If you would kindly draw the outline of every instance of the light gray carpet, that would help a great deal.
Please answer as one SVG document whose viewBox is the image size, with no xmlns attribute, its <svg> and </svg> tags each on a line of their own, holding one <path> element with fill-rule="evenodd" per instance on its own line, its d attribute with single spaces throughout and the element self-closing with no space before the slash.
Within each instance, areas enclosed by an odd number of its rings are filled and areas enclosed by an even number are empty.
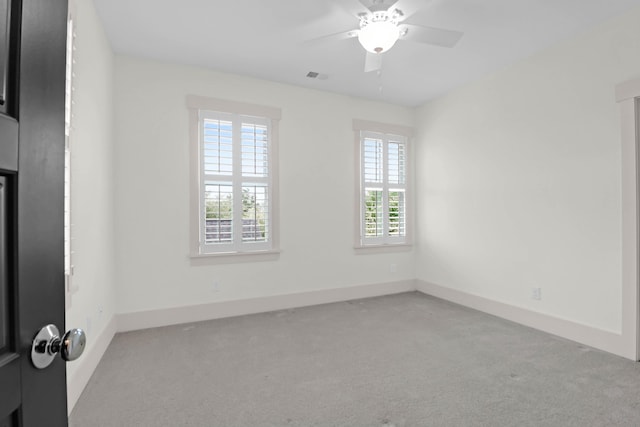
<svg viewBox="0 0 640 427">
<path fill-rule="evenodd" d="M 71 415 L 70 426 L 398 426 L 640 426 L 640 366 L 636 363 L 415 292 L 390 296 L 118 334 L 110 346 Z"/>
</svg>

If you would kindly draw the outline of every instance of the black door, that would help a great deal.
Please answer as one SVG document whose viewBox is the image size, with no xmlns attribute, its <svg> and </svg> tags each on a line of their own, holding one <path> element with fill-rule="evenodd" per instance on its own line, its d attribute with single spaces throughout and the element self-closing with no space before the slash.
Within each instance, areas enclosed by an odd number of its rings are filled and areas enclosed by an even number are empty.
<svg viewBox="0 0 640 427">
<path fill-rule="evenodd" d="M 35 369 L 30 358 L 32 340 L 41 327 L 52 323 L 64 331 L 63 204 L 64 145 L 65 49 L 67 13 L 67 0 L 0 0 L 0 427 L 27 426 L 67 426 L 65 363 L 58 357 L 47 369 Z"/>
</svg>

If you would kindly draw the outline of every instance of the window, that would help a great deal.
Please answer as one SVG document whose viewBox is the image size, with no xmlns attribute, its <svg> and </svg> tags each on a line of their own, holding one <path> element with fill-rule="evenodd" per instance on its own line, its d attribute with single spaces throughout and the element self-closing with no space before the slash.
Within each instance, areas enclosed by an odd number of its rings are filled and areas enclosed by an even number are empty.
<svg viewBox="0 0 640 427">
<path fill-rule="evenodd" d="M 268 107 L 190 96 L 187 101 L 196 130 L 192 132 L 192 147 L 196 147 L 192 162 L 195 163 L 197 189 L 191 194 L 197 194 L 192 214 L 196 218 L 192 233 L 197 243 L 192 243 L 192 255 L 245 254 L 277 250 L 276 221 L 276 155 L 277 125 L 281 110 Z"/>
<path fill-rule="evenodd" d="M 408 185 L 409 181 L 409 154 L 408 137 L 410 130 L 402 127 L 369 123 L 360 121 L 354 121 L 354 128 L 357 132 L 359 168 L 358 185 L 359 190 L 358 225 L 359 229 L 357 247 L 393 245 L 410 244 L 408 203 L 410 198 Z"/>
<path fill-rule="evenodd" d="M 73 242 L 71 208 L 71 145 L 74 114 L 73 116 L 74 94 L 75 90 L 73 82 L 75 75 L 75 45 L 76 37 L 75 14 L 75 2 L 69 2 L 67 28 L 66 53 L 65 98 L 65 145 L 64 168 L 64 263 L 66 307 L 71 308 L 71 296 L 79 289 L 72 283 L 73 269 L 73 264 L 72 259 L 73 251 L 72 244 Z"/>
</svg>

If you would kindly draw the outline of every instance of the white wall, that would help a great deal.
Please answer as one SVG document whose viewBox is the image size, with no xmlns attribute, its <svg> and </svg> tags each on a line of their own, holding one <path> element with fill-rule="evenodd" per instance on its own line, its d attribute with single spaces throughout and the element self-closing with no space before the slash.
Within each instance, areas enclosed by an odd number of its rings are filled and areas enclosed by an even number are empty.
<svg viewBox="0 0 640 427">
<path fill-rule="evenodd" d="M 126 313 L 345 287 L 356 285 L 412 280 L 415 276 L 413 251 L 392 254 L 356 255 L 354 251 L 354 135 L 351 122 L 354 118 L 412 126 L 413 110 L 348 97 L 190 67 L 116 56 L 116 218 L 118 309 L 120 313 Z M 283 108 L 280 126 L 280 237 L 282 253 L 277 261 L 212 265 L 192 265 L 189 258 L 189 142 L 188 113 L 185 102 L 186 94 L 192 94 Z M 391 263 L 397 264 L 397 273 L 390 273 Z"/>
<path fill-rule="evenodd" d="M 614 94 L 615 85 L 640 75 L 640 9 L 453 92 L 417 110 L 418 146 L 418 222 L 417 277 L 422 281 L 615 333 L 621 331 L 621 166 L 620 117 Z M 532 287 L 542 287 L 542 301 L 534 301 L 530 297 Z"/>
<path fill-rule="evenodd" d="M 66 328 L 84 328 L 87 334 L 87 347 L 82 358 L 67 365 L 69 404 L 71 408 L 92 372 L 113 332 L 109 333 L 109 329 L 114 329 L 112 320 L 116 311 L 115 283 L 114 208 L 113 77 L 114 68 L 113 55 L 95 11 L 92 1 L 79 0 L 77 4 L 76 15 L 75 89 L 71 140 L 72 160 L 72 186 L 73 260 L 75 270 L 72 280 L 77 289 L 71 298 L 71 304 L 66 313 Z"/>
</svg>

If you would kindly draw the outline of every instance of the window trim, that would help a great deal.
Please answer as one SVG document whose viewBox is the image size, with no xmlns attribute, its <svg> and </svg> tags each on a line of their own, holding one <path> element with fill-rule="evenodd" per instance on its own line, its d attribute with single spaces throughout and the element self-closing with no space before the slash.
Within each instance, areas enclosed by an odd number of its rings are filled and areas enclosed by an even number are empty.
<svg viewBox="0 0 640 427">
<path fill-rule="evenodd" d="M 406 126 L 354 119 L 353 123 L 354 139 L 355 179 L 354 192 L 354 249 L 357 254 L 369 254 L 389 252 L 411 251 L 413 243 L 413 208 L 414 204 L 413 181 L 413 153 L 411 141 L 413 134 L 413 129 Z M 362 234 L 363 230 L 362 221 L 362 196 L 363 192 L 362 171 L 362 133 L 373 133 L 406 137 L 406 156 L 408 160 L 406 166 L 406 206 L 406 238 L 402 241 L 378 243 L 365 243 Z"/>
<path fill-rule="evenodd" d="M 193 264 L 202 265 L 203 261 L 216 259 L 215 263 L 224 262 L 235 262 L 234 258 L 241 256 L 247 260 L 254 261 L 273 260 L 279 253 L 279 174 L 278 159 L 279 121 L 281 117 L 281 109 L 274 107 L 265 106 L 193 95 L 187 95 L 186 102 L 189 113 L 190 178 L 190 251 L 189 255 Z M 201 154 L 199 126 L 201 111 L 211 111 L 226 114 L 261 117 L 271 122 L 270 129 L 270 181 L 271 189 L 270 212 L 271 218 L 270 231 L 271 243 L 268 249 L 262 248 L 255 250 L 208 252 L 203 252 L 200 245 L 201 233 L 200 224 L 201 200 L 201 169 L 200 158 Z"/>
</svg>

